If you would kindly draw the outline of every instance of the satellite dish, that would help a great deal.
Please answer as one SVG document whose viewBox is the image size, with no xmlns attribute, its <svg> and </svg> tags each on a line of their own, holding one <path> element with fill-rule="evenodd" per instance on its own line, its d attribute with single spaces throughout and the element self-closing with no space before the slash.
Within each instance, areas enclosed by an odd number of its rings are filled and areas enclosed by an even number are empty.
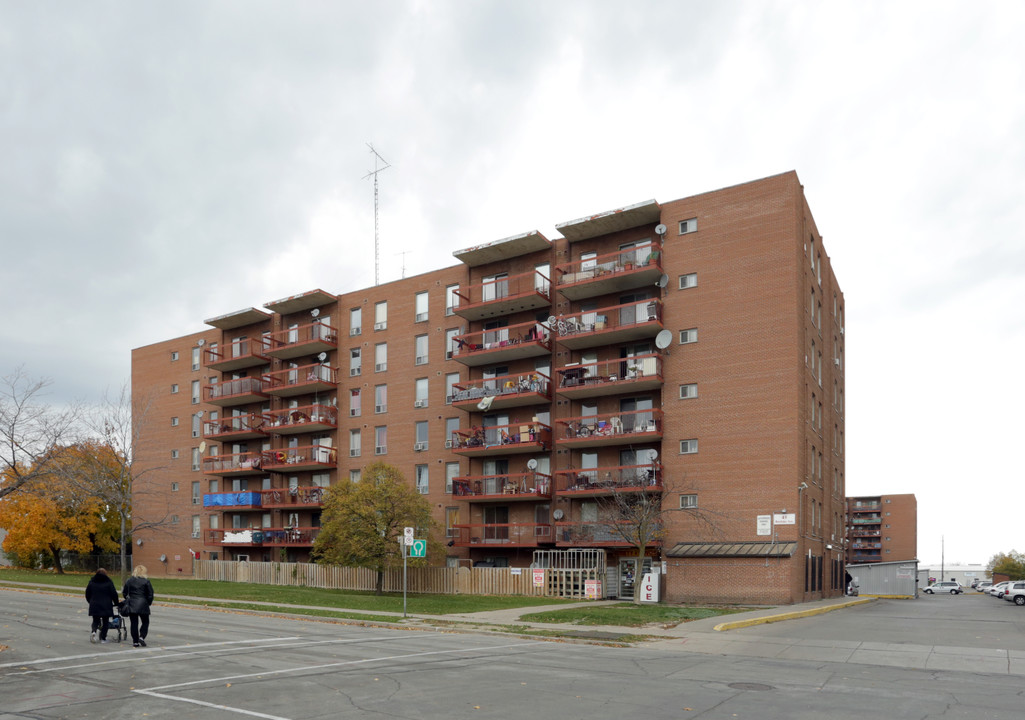
<svg viewBox="0 0 1025 720">
<path fill-rule="evenodd" d="M 201 441 L 199 445 L 199 450 L 201 453 L 205 452 L 207 446 L 205 441 Z"/>
<path fill-rule="evenodd" d="M 205 415 L 205 410 L 201 410 L 196 413 L 196 417 L 201 418 Z"/>
<path fill-rule="evenodd" d="M 557 509 L 553 512 L 553 516 L 555 520 L 560 520 L 563 518 L 564 514 L 563 510 L 559 509 Z"/>
<path fill-rule="evenodd" d="M 548 325 L 552 326 L 553 325 L 557 322 L 557 317 L 553 315 L 554 316 L 549 316 L 547 320 Z"/>
<path fill-rule="evenodd" d="M 656 282 L 656 286 L 660 288 L 665 288 L 668 284 L 669 280 L 669 276 L 666 274 L 662 274 Z"/>
<path fill-rule="evenodd" d="M 653 460 L 657 458 L 658 456 L 658 450 L 653 448 L 648 450 L 649 458 Z"/>
<path fill-rule="evenodd" d="M 167 555 L 165 554 L 161 554 L 160 557 L 160 562 L 162 562 L 166 563 L 167 561 Z"/>
<path fill-rule="evenodd" d="M 667 225 L 659 223 L 655 228 L 655 232 L 660 236 L 664 236 L 667 231 Z"/>
<path fill-rule="evenodd" d="M 200 338 L 202 339 L 197 340 L 197 346 L 200 347 L 204 346 L 205 344 L 205 339 L 204 339 Z"/>
<path fill-rule="evenodd" d="M 315 318 L 319 316 L 320 312 L 320 309 L 316 308 L 315 308 L 310 312 L 311 316 Z"/>
<path fill-rule="evenodd" d="M 528 469 L 532 471 L 536 470 L 538 464 L 536 459 L 530 458 L 532 459 L 528 460 L 527 465 Z"/>
<path fill-rule="evenodd" d="M 140 546 L 144 543 L 143 542 L 142 538 L 138 538 L 135 543 L 139 546 Z"/>
<path fill-rule="evenodd" d="M 322 362 L 326 361 L 328 356 L 326 352 L 322 352 L 317 355 L 317 359 Z"/>
<path fill-rule="evenodd" d="M 656 335 L 655 342 L 656 347 L 660 350 L 667 348 L 672 343 L 672 332 L 666 329 L 661 331 Z"/>
</svg>

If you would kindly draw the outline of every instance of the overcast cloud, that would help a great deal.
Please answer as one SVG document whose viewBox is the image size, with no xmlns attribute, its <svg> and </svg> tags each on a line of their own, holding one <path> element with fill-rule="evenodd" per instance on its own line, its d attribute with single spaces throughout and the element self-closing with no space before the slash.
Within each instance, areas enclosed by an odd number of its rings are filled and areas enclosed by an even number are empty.
<svg viewBox="0 0 1025 720">
<path fill-rule="evenodd" d="M 1020 441 L 1025 349 L 1025 76 L 1025 5 L 1015 2 L 397 2 L 0 2 L 0 302 L 0 375 L 22 364 L 32 376 L 52 378 L 51 401 L 93 401 L 129 380 L 131 348 L 200 330 L 204 319 L 314 288 L 340 293 L 374 283 L 372 143 L 392 167 L 380 174 L 381 281 L 453 264 L 452 251 L 537 228 L 552 238 L 556 223 L 652 198 L 665 201 L 794 169 L 799 173 L 847 301 L 847 494 L 914 493 L 919 503 L 919 557 L 938 564 L 943 540 L 947 561 L 984 562 L 995 552 L 1025 549 L 1019 510 L 1025 506 L 1025 476 L 1011 458 Z"/>
</svg>

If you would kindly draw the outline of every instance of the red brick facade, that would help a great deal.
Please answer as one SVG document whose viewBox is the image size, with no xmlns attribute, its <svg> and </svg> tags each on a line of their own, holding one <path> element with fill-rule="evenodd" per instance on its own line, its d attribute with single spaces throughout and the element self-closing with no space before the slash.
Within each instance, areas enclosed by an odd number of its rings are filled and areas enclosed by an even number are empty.
<svg viewBox="0 0 1025 720">
<path fill-rule="evenodd" d="M 650 201 L 557 226 L 563 237 L 550 240 L 535 232 L 459 251 L 452 267 L 338 296 L 318 290 L 208 321 L 209 330 L 133 350 L 133 393 L 153 398 L 143 423 L 142 463 L 160 467 L 136 486 L 136 519 L 165 523 L 137 533 L 136 558 L 168 573 L 189 572 L 188 547 L 208 557 L 305 560 L 319 524 L 318 489 L 378 459 L 399 467 L 411 483 L 421 482 L 448 544 L 449 559 L 527 567 L 535 550 L 603 546 L 613 568 L 632 550 L 593 530 L 594 499 L 612 484 L 663 495 L 668 537 L 648 555 L 666 562 L 666 599 L 788 603 L 842 594 L 844 513 L 844 301 L 795 172 L 661 204 Z M 192 413 L 202 409 L 200 437 L 193 437 Z M 192 380 L 204 386 L 199 403 L 191 403 Z M 458 307 L 449 307 L 447 288 L 458 285 Z M 349 327 L 354 308 L 362 311 L 358 331 Z M 192 370 L 192 354 L 198 347 L 202 368 Z M 386 364 L 374 352 L 387 343 Z M 374 313 L 386 301 L 386 322 Z M 387 385 L 385 403 L 374 390 Z M 361 370 L 351 370 L 358 349 Z M 359 430 L 359 451 L 349 438 Z M 374 429 L 388 428 L 384 442 Z"/>
</svg>

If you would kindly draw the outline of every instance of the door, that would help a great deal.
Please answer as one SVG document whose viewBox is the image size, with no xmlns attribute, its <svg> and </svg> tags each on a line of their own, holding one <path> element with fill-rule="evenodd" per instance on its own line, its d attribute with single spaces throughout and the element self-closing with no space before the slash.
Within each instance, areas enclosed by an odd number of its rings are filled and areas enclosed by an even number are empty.
<svg viewBox="0 0 1025 720">
<path fill-rule="evenodd" d="M 483 513 L 485 526 L 484 531 L 484 542 L 500 543 L 508 541 L 509 537 L 509 510 L 508 506 L 495 506 L 491 507 L 485 507 Z"/>
</svg>

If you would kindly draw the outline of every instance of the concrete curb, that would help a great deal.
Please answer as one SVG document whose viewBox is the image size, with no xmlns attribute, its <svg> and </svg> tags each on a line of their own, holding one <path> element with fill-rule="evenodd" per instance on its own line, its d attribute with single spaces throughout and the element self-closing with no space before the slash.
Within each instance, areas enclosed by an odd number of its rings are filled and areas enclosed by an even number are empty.
<svg viewBox="0 0 1025 720">
<path fill-rule="evenodd" d="M 804 610 L 769 615 L 741 620 L 724 622 L 714 626 L 713 630 L 719 632 L 794 619 L 812 616 L 859 605 L 874 602 L 876 598 L 865 598 L 856 600 Z"/>
</svg>

